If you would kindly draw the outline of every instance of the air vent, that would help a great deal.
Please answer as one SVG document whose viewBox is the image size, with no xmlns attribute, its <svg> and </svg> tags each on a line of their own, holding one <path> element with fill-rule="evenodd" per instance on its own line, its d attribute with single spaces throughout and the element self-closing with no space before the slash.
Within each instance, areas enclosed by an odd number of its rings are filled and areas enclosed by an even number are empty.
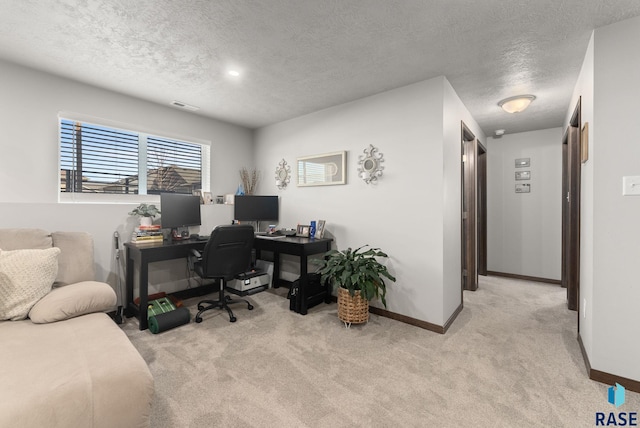
<svg viewBox="0 0 640 428">
<path fill-rule="evenodd" d="M 194 106 L 178 101 L 175 100 L 171 102 L 171 105 L 187 110 L 191 111 L 195 111 L 199 110 L 199 107 Z"/>
</svg>

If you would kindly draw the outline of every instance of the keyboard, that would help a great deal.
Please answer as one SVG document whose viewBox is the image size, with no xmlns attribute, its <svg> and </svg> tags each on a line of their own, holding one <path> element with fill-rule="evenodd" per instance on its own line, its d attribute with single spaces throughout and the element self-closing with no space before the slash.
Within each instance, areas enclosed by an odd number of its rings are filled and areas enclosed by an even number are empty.
<svg viewBox="0 0 640 428">
<path fill-rule="evenodd" d="M 274 239 L 279 239 L 287 237 L 284 235 L 255 235 L 255 238 L 264 239 L 269 239 L 273 240 Z"/>
</svg>

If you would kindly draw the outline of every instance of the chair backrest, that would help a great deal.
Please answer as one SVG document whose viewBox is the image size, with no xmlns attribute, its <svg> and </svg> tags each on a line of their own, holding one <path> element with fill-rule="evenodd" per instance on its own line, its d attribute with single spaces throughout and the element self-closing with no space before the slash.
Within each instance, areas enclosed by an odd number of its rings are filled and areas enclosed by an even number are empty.
<svg viewBox="0 0 640 428">
<path fill-rule="evenodd" d="M 222 226 L 217 226 L 212 232 L 203 252 L 202 265 L 204 276 L 208 278 L 222 278 L 227 281 L 233 279 L 236 275 L 248 271 L 251 267 L 253 243 L 254 243 L 254 228 L 250 225 L 224 225 Z"/>
</svg>

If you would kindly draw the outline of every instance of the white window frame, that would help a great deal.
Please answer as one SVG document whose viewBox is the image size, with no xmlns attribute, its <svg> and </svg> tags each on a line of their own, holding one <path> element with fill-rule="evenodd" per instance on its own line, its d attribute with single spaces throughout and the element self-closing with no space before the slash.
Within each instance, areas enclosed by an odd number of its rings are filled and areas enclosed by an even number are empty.
<svg viewBox="0 0 640 428">
<path fill-rule="evenodd" d="M 201 154 L 201 170 L 202 192 L 210 192 L 211 172 L 210 164 L 211 141 L 199 139 L 192 137 L 187 137 L 170 132 L 148 129 L 141 126 L 123 123 L 81 114 L 61 111 L 57 114 L 58 138 L 57 142 L 58 148 L 58 170 L 57 189 L 59 203 L 127 203 L 154 202 L 159 203 L 160 195 L 146 195 L 146 140 L 148 136 L 162 138 L 200 145 L 202 149 Z M 64 192 L 60 190 L 61 175 L 60 171 L 61 157 L 61 128 L 60 124 L 62 120 L 74 121 L 138 133 L 139 137 L 139 151 L 138 156 L 139 164 L 139 184 L 141 193 L 135 194 L 89 193 L 79 192 Z"/>
</svg>

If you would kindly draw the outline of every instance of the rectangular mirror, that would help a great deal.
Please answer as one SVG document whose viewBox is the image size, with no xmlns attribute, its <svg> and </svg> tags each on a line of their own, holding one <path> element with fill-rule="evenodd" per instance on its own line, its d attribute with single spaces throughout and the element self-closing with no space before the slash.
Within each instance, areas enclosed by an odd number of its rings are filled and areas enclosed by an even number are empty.
<svg viewBox="0 0 640 428">
<path fill-rule="evenodd" d="M 309 186 L 332 185 L 346 184 L 346 150 L 340 152 L 336 152 L 297 158 L 298 178 L 297 186 Z"/>
</svg>

